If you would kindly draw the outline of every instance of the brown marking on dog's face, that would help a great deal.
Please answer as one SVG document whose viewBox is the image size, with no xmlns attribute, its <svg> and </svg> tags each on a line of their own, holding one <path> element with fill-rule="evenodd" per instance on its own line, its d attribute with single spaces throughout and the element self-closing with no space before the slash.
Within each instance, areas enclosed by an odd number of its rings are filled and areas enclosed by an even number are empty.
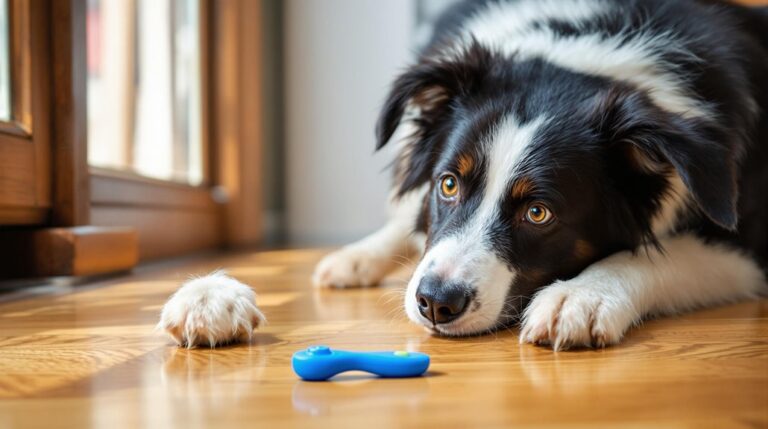
<svg viewBox="0 0 768 429">
<path fill-rule="evenodd" d="M 534 187 L 532 182 L 530 178 L 524 177 L 520 177 L 514 181 L 511 191 L 512 197 L 517 199 L 521 199 L 532 192 Z"/>
<path fill-rule="evenodd" d="M 587 241 L 582 239 L 579 239 L 574 242 L 573 253 L 574 257 L 578 260 L 586 260 L 590 259 L 594 256 L 595 252 L 594 246 Z"/>
<path fill-rule="evenodd" d="M 459 174 L 463 177 L 467 177 L 471 172 L 474 168 L 475 162 L 472 156 L 464 154 L 459 157 L 458 162 L 458 170 Z"/>
</svg>

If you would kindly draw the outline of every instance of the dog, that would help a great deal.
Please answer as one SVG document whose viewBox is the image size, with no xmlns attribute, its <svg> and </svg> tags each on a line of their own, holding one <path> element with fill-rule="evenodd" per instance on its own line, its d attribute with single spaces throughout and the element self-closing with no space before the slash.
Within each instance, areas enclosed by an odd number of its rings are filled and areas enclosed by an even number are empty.
<svg viewBox="0 0 768 429">
<path fill-rule="evenodd" d="M 476 335 L 520 324 L 520 342 L 551 346 L 555 350 L 614 345 L 642 319 L 758 297 L 765 292 L 768 267 L 768 52 L 768 11 L 718 1 L 692 0 L 476 0 L 455 4 L 438 20 L 433 36 L 417 61 L 396 79 L 383 107 L 376 129 L 377 145 L 398 144 L 389 221 L 379 231 L 322 259 L 312 278 L 318 287 L 373 286 L 394 269 L 394 257 L 415 249 L 422 255 L 408 284 L 404 304 L 407 317 L 436 334 L 450 336 Z M 213 316 L 194 293 L 190 299 L 169 302 L 166 307 L 221 320 L 228 328 L 233 317 L 258 323 L 256 315 Z M 185 320 L 163 317 L 161 326 L 176 333 L 179 343 L 191 343 L 184 333 Z M 202 279 L 209 293 L 214 293 L 219 283 Z M 217 334 L 209 342 L 231 340 L 229 335 Z"/>
</svg>

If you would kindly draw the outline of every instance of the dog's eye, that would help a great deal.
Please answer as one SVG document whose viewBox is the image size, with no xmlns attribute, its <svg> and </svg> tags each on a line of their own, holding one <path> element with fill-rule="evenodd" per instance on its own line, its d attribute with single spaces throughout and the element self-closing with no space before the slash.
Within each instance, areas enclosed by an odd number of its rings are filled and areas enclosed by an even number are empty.
<svg viewBox="0 0 768 429">
<path fill-rule="evenodd" d="M 443 198 L 448 199 L 454 199 L 458 194 L 459 188 L 458 179 L 454 175 L 450 174 L 445 174 L 440 180 L 440 191 Z"/>
<path fill-rule="evenodd" d="M 525 219 L 530 223 L 538 225 L 542 225 L 546 224 L 551 221 L 553 216 L 550 210 L 546 206 L 537 203 L 530 206 L 526 212 Z"/>
</svg>

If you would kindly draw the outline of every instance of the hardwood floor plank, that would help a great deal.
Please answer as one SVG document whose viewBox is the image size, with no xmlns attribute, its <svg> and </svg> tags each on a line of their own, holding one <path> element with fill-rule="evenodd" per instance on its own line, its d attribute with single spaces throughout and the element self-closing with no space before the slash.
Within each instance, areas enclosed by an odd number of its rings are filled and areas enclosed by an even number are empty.
<svg viewBox="0 0 768 429">
<path fill-rule="evenodd" d="M 631 331 L 622 345 L 613 348 L 554 353 L 550 349 L 518 344 L 516 329 L 478 337 L 455 339 L 433 337 L 406 320 L 401 308 L 401 290 L 408 273 L 399 273 L 379 289 L 319 290 L 310 287 L 309 274 L 321 251 L 290 250 L 209 257 L 137 271 L 134 275 L 14 300 L 0 298 L 0 427 L 169 427 L 400 427 L 411 428 L 520 427 L 733 428 L 768 427 L 768 299 L 649 321 Z M 203 274 L 222 267 L 256 289 L 258 303 L 270 321 L 249 343 L 214 350 L 178 348 L 154 329 L 162 303 L 187 276 Z M 362 350 L 405 349 L 430 353 L 433 363 L 426 378 L 379 380 L 359 373 L 346 374 L 329 383 L 300 382 L 290 368 L 291 353 L 314 344 Z"/>
</svg>

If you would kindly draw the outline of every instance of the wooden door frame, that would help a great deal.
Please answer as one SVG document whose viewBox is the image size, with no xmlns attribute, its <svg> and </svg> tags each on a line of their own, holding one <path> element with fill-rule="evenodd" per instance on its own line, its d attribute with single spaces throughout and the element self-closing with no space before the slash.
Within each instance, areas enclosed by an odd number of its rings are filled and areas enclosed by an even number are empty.
<svg viewBox="0 0 768 429">
<path fill-rule="evenodd" d="M 53 131 L 52 136 L 53 166 L 53 201 L 51 219 L 51 225 L 55 227 L 74 227 L 90 224 L 88 161 L 87 156 L 87 105 L 86 101 L 87 65 L 86 38 L 86 0 L 55 0 L 50 2 L 51 57 L 53 67 L 52 86 Z"/>
<path fill-rule="evenodd" d="M 51 205 L 51 155 L 49 147 L 50 135 L 50 115 L 49 80 L 50 60 L 47 54 L 49 50 L 48 16 L 46 3 L 42 0 L 9 0 L 9 53 L 11 57 L 11 69 L 12 117 L 10 121 L 0 121 L 0 199 L 5 203 L 0 205 L 0 218 L 4 224 L 41 224 L 47 222 Z"/>
</svg>

